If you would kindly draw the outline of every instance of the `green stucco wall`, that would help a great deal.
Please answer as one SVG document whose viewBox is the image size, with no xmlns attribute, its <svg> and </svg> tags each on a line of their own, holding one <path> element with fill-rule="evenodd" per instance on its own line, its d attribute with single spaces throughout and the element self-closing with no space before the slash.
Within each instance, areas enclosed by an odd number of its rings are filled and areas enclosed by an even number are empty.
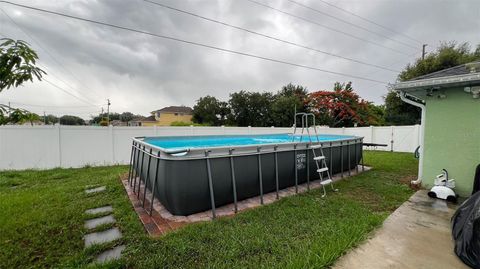
<svg viewBox="0 0 480 269">
<path fill-rule="evenodd" d="M 473 99 L 471 95 L 464 92 L 462 88 L 453 88 L 445 90 L 446 98 L 442 99 L 435 97 L 425 97 L 426 103 L 425 140 L 423 174 L 422 182 L 423 186 L 428 188 L 432 187 L 434 179 L 440 173 L 443 168 L 448 170 L 450 178 L 456 179 L 456 187 L 455 191 L 461 196 L 469 196 L 473 186 L 473 180 L 476 166 L 480 163 L 480 99 Z"/>
</svg>

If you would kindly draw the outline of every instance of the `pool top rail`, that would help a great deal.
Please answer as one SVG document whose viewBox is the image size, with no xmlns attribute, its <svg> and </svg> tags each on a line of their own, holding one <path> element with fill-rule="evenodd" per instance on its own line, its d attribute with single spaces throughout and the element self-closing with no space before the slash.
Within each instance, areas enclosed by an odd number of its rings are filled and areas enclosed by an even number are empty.
<svg viewBox="0 0 480 269">
<path fill-rule="evenodd" d="M 320 134 L 317 136 L 312 136 L 312 141 L 305 135 L 277 134 L 264 134 L 260 135 L 222 135 L 200 136 L 137 137 L 133 138 L 133 146 L 143 148 L 148 148 L 156 151 L 155 156 L 164 159 L 173 159 L 177 160 L 186 159 L 196 159 L 205 158 L 205 152 L 209 152 L 209 158 L 258 154 L 263 154 L 275 152 L 288 151 L 293 149 L 302 150 L 308 149 L 313 144 L 319 144 L 325 148 L 351 144 L 363 143 L 363 137 L 342 135 L 330 135 Z"/>
</svg>

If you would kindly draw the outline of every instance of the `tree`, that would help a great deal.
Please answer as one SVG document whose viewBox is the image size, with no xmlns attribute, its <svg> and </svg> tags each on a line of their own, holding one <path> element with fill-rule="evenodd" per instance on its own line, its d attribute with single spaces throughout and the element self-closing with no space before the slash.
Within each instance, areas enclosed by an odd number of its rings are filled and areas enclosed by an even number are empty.
<svg viewBox="0 0 480 269">
<path fill-rule="evenodd" d="M 4 124 L 10 123 L 13 124 L 22 124 L 26 122 L 30 122 L 33 126 L 33 122 L 38 120 L 40 119 L 38 115 L 34 113 L 32 113 L 26 110 L 22 109 L 14 108 L 16 109 L 10 109 L 10 112 L 7 118 L 6 116 Z"/>
<path fill-rule="evenodd" d="M 119 117 L 120 121 L 124 122 L 128 122 L 132 120 L 136 116 L 133 113 L 129 112 L 125 112 L 121 113 Z"/>
<path fill-rule="evenodd" d="M 290 83 L 287 85 L 282 87 L 282 88 L 278 93 L 278 95 L 283 96 L 296 96 L 300 101 L 305 100 L 308 94 L 308 92 L 306 88 L 300 85 L 294 85 L 291 83 Z"/>
<path fill-rule="evenodd" d="M 368 103 L 368 109 L 370 117 L 370 125 L 378 126 L 382 126 L 385 125 L 385 105 L 376 105 L 372 103 Z"/>
<path fill-rule="evenodd" d="M 420 108 L 416 107 L 403 102 L 400 98 L 398 93 L 394 91 L 389 91 L 385 98 L 385 125 L 411 125 L 420 123 Z"/>
<path fill-rule="evenodd" d="M 47 115 L 46 115 L 44 120 L 45 122 L 45 124 L 52 124 L 52 125 L 57 123 L 59 122 L 59 118 L 51 114 Z"/>
<path fill-rule="evenodd" d="M 59 121 L 61 125 L 85 125 L 85 121 L 81 118 L 76 116 L 70 115 L 63 115 L 65 116 L 60 117 Z"/>
<path fill-rule="evenodd" d="M 230 99 L 228 103 L 230 107 L 231 111 L 229 122 L 234 125 L 241 126 L 251 126 L 260 127 L 271 126 L 273 123 L 270 112 L 272 104 L 274 100 L 274 94 L 266 92 L 262 93 L 254 92 L 241 91 L 230 94 Z"/>
<path fill-rule="evenodd" d="M 273 122 L 275 126 L 280 126 L 284 127 L 291 126 L 294 122 L 294 112 L 308 112 L 307 104 L 306 106 L 308 93 L 306 88 L 302 86 L 289 83 L 288 85 L 282 87 L 282 88 L 277 94 L 271 108 L 271 115 Z"/>
<path fill-rule="evenodd" d="M 369 108 L 369 103 L 359 97 L 353 90 L 351 82 L 341 84 L 337 82 L 335 82 L 333 91 L 318 91 L 310 94 L 308 104 L 310 109 L 316 116 L 319 121 L 318 123 L 328 125 L 331 127 L 349 127 L 357 125 L 370 125 L 373 120 Z"/>
<path fill-rule="evenodd" d="M 28 114 L 27 112 L 25 116 L 24 117 L 24 122 L 29 122 L 31 125 L 32 127 L 34 124 L 34 122 L 39 121 L 40 121 L 40 116 L 37 114 L 30 112 Z"/>
<path fill-rule="evenodd" d="M 36 66 L 36 61 L 38 56 L 34 50 L 30 49 L 29 44 L 21 40 L 15 40 L 7 38 L 2 38 L 3 43 L 0 44 L 0 92 L 5 89 L 9 89 L 11 87 L 17 87 L 27 81 L 33 82 L 34 76 L 39 80 L 41 80 L 43 74 L 47 74 L 44 71 Z"/>
<path fill-rule="evenodd" d="M 228 107 L 228 103 L 220 101 L 216 98 L 208 95 L 204 97 L 201 97 L 193 107 L 193 121 L 196 123 L 216 126 L 224 124 L 228 114 L 230 113 L 230 109 Z"/>
<path fill-rule="evenodd" d="M 295 108 L 300 109 L 303 107 L 303 103 L 295 96 L 277 96 L 271 107 L 271 115 L 274 126 L 281 127 L 291 127 L 294 122 L 294 114 Z M 297 112 L 301 112 L 303 110 L 297 110 Z"/>
<path fill-rule="evenodd" d="M 104 113 L 100 113 L 99 115 L 92 117 L 92 123 L 97 124 L 104 126 L 107 126 L 108 124 L 108 119 L 110 119 L 110 121 L 115 120 L 120 120 L 121 115 L 118 113 L 109 113 L 111 114 Z M 103 121 L 105 125 L 102 125 L 102 123 Z"/>
<path fill-rule="evenodd" d="M 408 64 L 398 76 L 398 81 L 406 81 L 420 76 L 470 62 L 480 60 L 480 43 L 477 47 L 475 51 L 472 51 L 468 43 L 457 44 L 456 42 L 442 42 L 436 51 L 428 54 L 423 60 L 420 58 L 416 60 L 414 64 Z M 396 92 L 390 91 L 385 98 L 385 116 L 386 124 L 393 125 L 408 125 L 420 123 L 420 109 L 409 104 L 402 102 L 400 98 Z"/>
<path fill-rule="evenodd" d="M 0 92 L 11 87 L 17 87 L 23 84 L 24 82 L 29 81 L 33 82 L 34 78 L 41 80 L 42 76 L 46 73 L 41 69 L 36 66 L 36 60 L 39 58 L 35 51 L 30 48 L 28 43 L 20 40 L 15 40 L 7 38 L 1 38 L 0 43 L 0 68 Z M 13 109 L 4 104 L 0 104 L 0 124 L 11 122 L 6 115 L 14 113 L 18 116 L 21 114 L 25 116 L 25 110 Z"/>
</svg>

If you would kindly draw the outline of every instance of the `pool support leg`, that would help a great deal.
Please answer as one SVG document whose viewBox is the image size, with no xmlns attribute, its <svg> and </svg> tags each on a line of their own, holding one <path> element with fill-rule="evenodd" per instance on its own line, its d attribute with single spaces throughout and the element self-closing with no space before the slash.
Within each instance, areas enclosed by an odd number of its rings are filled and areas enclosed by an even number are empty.
<svg viewBox="0 0 480 269">
<path fill-rule="evenodd" d="M 158 151 L 158 153 L 156 163 L 156 170 L 155 174 L 154 183 L 152 188 L 152 192 L 150 208 L 150 216 L 152 216 L 154 200 L 154 197 L 156 189 L 158 177 L 158 173 L 160 160 L 160 151 Z"/>
<path fill-rule="evenodd" d="M 309 157 L 309 149 L 308 151 L 309 144 L 307 144 L 306 147 L 306 163 L 307 179 L 307 189 L 309 192 L 310 188 L 310 174 Z"/>
<path fill-rule="evenodd" d="M 260 196 L 260 202 L 263 206 L 264 203 L 263 194 L 263 184 L 262 171 L 261 154 L 261 147 L 257 147 L 258 159 L 258 168 L 259 178 Z"/>
<path fill-rule="evenodd" d="M 278 170 L 278 155 L 277 150 L 278 146 L 274 146 L 274 155 L 275 167 L 275 171 L 276 189 L 276 198 L 278 201 L 279 197 L 279 187 Z"/>
<path fill-rule="evenodd" d="M 234 202 L 234 212 L 237 213 L 238 211 L 237 197 L 236 182 L 235 174 L 234 161 L 232 154 L 234 149 L 229 149 L 230 159 L 231 177 L 232 183 L 232 187 Z"/>
<path fill-rule="evenodd" d="M 358 158 L 357 153 L 358 155 L 357 150 L 358 152 L 357 147 L 357 142 L 355 139 L 354 143 L 355 149 L 354 154 L 355 152 L 355 168 L 357 175 L 359 171 L 358 166 Z"/>
<path fill-rule="evenodd" d="M 149 152 L 149 156 L 147 168 L 147 174 L 145 180 L 144 188 L 143 199 L 142 207 L 144 207 L 145 206 L 146 194 L 148 184 L 149 180 L 150 173 L 150 169 L 152 154 L 152 147 Z"/>
<path fill-rule="evenodd" d="M 298 179 L 297 162 L 297 152 L 296 147 L 297 149 L 297 144 L 295 144 L 294 147 L 294 163 L 295 179 L 295 193 L 298 193 Z"/>
<path fill-rule="evenodd" d="M 343 143 L 341 140 L 340 144 L 341 158 L 340 157 L 341 169 L 341 177 L 343 180 L 344 176 L 344 166 L 343 151 Z"/>
<path fill-rule="evenodd" d="M 138 143 L 135 147 L 134 159 L 133 163 L 132 172 L 132 178 L 129 185 L 131 188 L 133 184 L 134 186 L 134 180 L 135 182 L 137 177 L 138 171 L 137 167 L 138 161 L 138 150 L 139 146 Z"/>
<path fill-rule="evenodd" d="M 132 171 L 132 166 L 134 150 L 135 143 L 133 140 L 132 145 L 130 159 L 129 166 L 128 183 L 129 184 L 130 184 Z"/>
<path fill-rule="evenodd" d="M 213 184 L 211 168 L 210 160 L 209 155 L 210 150 L 206 150 L 205 153 L 206 159 L 207 171 L 209 187 L 210 198 L 212 211 L 212 219 L 215 219 L 216 217 L 215 202 L 214 195 Z"/>
<path fill-rule="evenodd" d="M 144 173 L 143 168 L 143 164 L 145 157 L 145 147 L 144 145 L 142 152 L 142 159 L 141 163 L 140 172 L 138 183 L 137 198 L 139 198 L 140 187 L 141 185 L 142 177 L 141 179 L 142 175 L 143 171 Z M 135 190 L 135 185 L 134 188 Z"/>
<path fill-rule="evenodd" d="M 330 142 L 329 158 L 330 170 L 333 175 L 333 153 L 332 142 Z"/>
<path fill-rule="evenodd" d="M 137 160 L 138 168 L 134 170 L 136 171 L 135 179 L 133 182 L 132 189 L 133 187 L 133 193 L 135 193 L 135 189 L 137 186 L 137 177 L 140 182 L 140 178 L 142 175 L 142 170 L 143 164 L 142 166 L 143 160 L 143 153 L 142 156 L 142 163 L 139 162 L 140 158 L 140 153 L 142 152 L 142 148 L 141 146 L 137 148 L 138 153 Z M 142 147 L 145 148 L 145 146 Z"/>
<path fill-rule="evenodd" d="M 347 140 L 347 145 L 348 161 L 348 175 L 350 178 L 351 174 L 351 155 L 350 157 L 351 153 L 349 140 L 348 142 Z"/>
</svg>

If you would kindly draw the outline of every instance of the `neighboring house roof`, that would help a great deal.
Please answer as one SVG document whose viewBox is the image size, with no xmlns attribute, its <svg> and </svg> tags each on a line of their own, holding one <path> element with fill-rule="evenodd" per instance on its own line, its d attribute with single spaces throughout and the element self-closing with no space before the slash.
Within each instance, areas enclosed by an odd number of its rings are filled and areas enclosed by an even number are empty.
<svg viewBox="0 0 480 269">
<path fill-rule="evenodd" d="M 152 115 L 148 117 L 137 117 L 131 120 L 130 122 L 149 122 L 153 121 L 154 122 L 156 121 L 155 116 Z"/>
<path fill-rule="evenodd" d="M 421 76 L 411 79 L 411 81 L 432 78 L 437 78 L 451 76 L 470 74 L 470 69 L 466 67 L 465 63 L 464 65 L 460 65 L 445 69 L 435 72 L 425 75 Z"/>
<path fill-rule="evenodd" d="M 413 91 L 421 89 L 444 86 L 453 87 L 480 85 L 480 61 L 478 62 L 473 62 L 457 66 L 442 70 L 422 76 L 406 81 L 397 83 L 393 85 L 393 89 L 401 91 Z"/>
<path fill-rule="evenodd" d="M 178 113 L 191 114 L 193 113 L 193 109 L 189 107 L 185 106 L 168 106 L 170 107 L 165 107 L 161 109 L 153 111 L 151 112 L 153 113 L 157 112 L 164 113 Z"/>
<path fill-rule="evenodd" d="M 129 121 L 138 121 L 143 120 L 147 117 L 141 116 L 136 116 L 132 118 L 133 119 Z"/>
<path fill-rule="evenodd" d="M 155 116 L 151 115 L 153 116 L 146 117 L 142 120 L 140 121 L 156 121 L 156 120 Z"/>
</svg>

